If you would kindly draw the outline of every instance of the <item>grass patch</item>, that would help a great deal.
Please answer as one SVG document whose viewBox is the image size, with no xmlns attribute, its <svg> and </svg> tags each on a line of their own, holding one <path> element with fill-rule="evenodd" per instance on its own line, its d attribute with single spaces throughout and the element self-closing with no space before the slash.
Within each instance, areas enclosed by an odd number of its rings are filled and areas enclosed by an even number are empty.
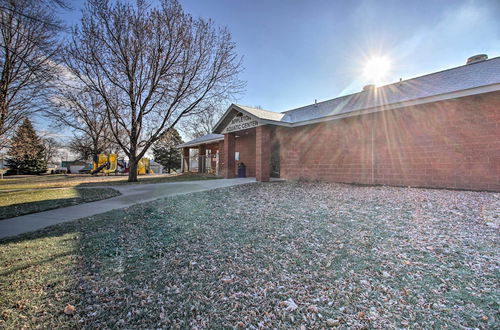
<svg viewBox="0 0 500 330">
<path fill-rule="evenodd" d="M 330 325 L 352 328 L 498 328 L 500 246 L 499 231 L 486 225 L 482 218 L 482 208 L 498 199 L 498 194 L 399 188 L 371 187 L 310 183 L 271 183 L 246 185 L 168 198 L 60 225 L 0 242 L 0 327 L 16 329 L 26 327 L 55 328 L 253 328 L 325 328 Z M 70 316 L 63 312 L 68 303 L 76 307 L 76 312 Z"/>
<path fill-rule="evenodd" d="M 128 176 L 94 176 L 82 174 L 82 175 L 75 174 L 65 175 L 60 174 L 58 175 L 48 175 L 20 176 L 5 177 L 0 182 L 0 191 L 4 190 L 25 189 L 56 188 L 81 186 L 79 187 L 96 186 L 101 186 L 131 184 L 149 184 L 175 182 L 218 179 L 218 177 L 209 175 L 186 174 L 170 175 L 172 174 L 139 176 L 139 181 L 134 183 L 127 182 Z"/>
<path fill-rule="evenodd" d="M 109 188 L 86 188 L 82 189 L 70 188 L 60 188 L 56 189 L 49 189 L 27 190 L 0 192 L 0 219 L 4 219 L 32 213 L 40 212 L 57 208 L 70 206 L 83 203 L 105 199 L 120 195 L 119 191 Z"/>
</svg>

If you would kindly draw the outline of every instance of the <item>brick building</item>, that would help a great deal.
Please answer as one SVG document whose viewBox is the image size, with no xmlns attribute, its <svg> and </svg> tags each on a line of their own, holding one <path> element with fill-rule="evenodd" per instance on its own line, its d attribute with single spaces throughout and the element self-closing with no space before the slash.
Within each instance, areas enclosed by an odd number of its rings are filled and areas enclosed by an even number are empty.
<svg viewBox="0 0 500 330">
<path fill-rule="evenodd" d="M 367 86 L 357 93 L 279 113 L 232 104 L 213 129 L 213 133 L 179 146 L 184 149 L 183 171 L 213 172 L 227 178 L 236 177 L 239 162 L 247 166 L 246 174 L 260 181 L 268 181 L 270 177 L 315 179 L 351 183 L 470 189 L 500 191 L 500 57 L 489 59 L 485 56 L 477 56 L 469 59 L 466 65 L 379 87 Z M 194 148 L 197 154 L 191 154 Z"/>
</svg>

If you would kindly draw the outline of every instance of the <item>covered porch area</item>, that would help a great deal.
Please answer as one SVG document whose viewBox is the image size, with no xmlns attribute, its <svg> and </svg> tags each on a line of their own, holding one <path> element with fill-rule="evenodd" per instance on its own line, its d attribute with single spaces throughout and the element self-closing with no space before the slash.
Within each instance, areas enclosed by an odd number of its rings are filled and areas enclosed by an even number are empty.
<svg viewBox="0 0 500 330">
<path fill-rule="evenodd" d="M 227 178 L 234 178 L 244 174 L 237 170 L 245 168 L 244 177 L 255 177 L 257 181 L 267 182 L 272 178 L 280 178 L 280 143 L 275 137 L 276 126 L 284 114 L 232 104 L 215 126 L 212 133 L 177 146 L 182 149 L 182 172 L 191 172 L 215 174 Z"/>
<path fill-rule="evenodd" d="M 279 147 L 276 143 L 272 141 L 273 129 L 269 124 L 255 127 L 227 133 L 223 134 L 212 134 L 208 136 L 201 137 L 178 146 L 182 152 L 181 173 L 190 173 L 211 174 L 228 178 L 234 178 L 238 177 L 238 169 L 244 166 L 244 177 L 255 177 L 257 181 L 267 182 L 271 177 L 275 178 L 279 178 Z"/>
<path fill-rule="evenodd" d="M 280 178 L 280 147 L 279 142 L 274 136 L 276 125 L 284 114 L 272 112 L 265 110 L 232 104 L 214 127 L 213 132 L 218 133 L 223 135 L 223 150 L 221 147 L 222 173 L 225 178 L 232 178 L 237 175 L 238 167 L 245 164 L 247 176 L 255 176 L 257 181 L 265 182 L 270 181 L 271 177 L 276 178 Z"/>
<path fill-rule="evenodd" d="M 270 181 L 271 175 L 271 127 L 266 125 L 251 128 L 233 132 L 224 133 L 223 154 L 222 173 L 225 178 L 233 178 L 238 176 L 238 169 L 244 165 L 246 172 L 246 176 L 255 177 L 257 181 L 265 182 Z"/>
<path fill-rule="evenodd" d="M 209 134 L 182 144 L 177 147 L 181 149 L 181 173 L 193 173 L 221 175 L 220 158 L 220 150 L 223 143 L 223 136 L 218 134 Z"/>
</svg>

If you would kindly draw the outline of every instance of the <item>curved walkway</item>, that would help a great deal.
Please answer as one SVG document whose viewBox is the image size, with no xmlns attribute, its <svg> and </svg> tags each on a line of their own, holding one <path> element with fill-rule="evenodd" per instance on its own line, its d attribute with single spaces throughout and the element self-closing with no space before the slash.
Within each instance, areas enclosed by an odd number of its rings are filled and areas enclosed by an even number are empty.
<svg viewBox="0 0 500 330">
<path fill-rule="evenodd" d="M 159 198 L 208 190 L 255 182 L 255 178 L 239 178 L 235 179 L 228 179 L 206 180 L 177 182 L 153 184 L 138 184 L 111 186 L 105 186 L 118 190 L 121 194 L 120 196 L 93 202 L 31 214 L 3 220 L 0 220 L 0 238 L 12 236 L 40 229 L 52 225 L 91 216 L 112 210 L 129 207 L 135 204 L 155 200 Z"/>
</svg>

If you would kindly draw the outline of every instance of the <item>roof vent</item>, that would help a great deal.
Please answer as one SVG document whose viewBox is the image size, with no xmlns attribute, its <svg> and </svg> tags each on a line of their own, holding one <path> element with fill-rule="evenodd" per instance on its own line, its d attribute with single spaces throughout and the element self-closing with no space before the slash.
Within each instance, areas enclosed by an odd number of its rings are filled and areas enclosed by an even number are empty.
<svg viewBox="0 0 500 330">
<path fill-rule="evenodd" d="M 485 54 L 477 54 L 479 55 L 472 56 L 468 58 L 466 64 L 470 64 L 484 61 L 488 59 L 488 56 Z"/>
<path fill-rule="evenodd" d="M 375 90 L 376 86 L 373 84 L 369 84 L 364 86 L 363 87 L 363 91 L 366 91 Z"/>
</svg>

